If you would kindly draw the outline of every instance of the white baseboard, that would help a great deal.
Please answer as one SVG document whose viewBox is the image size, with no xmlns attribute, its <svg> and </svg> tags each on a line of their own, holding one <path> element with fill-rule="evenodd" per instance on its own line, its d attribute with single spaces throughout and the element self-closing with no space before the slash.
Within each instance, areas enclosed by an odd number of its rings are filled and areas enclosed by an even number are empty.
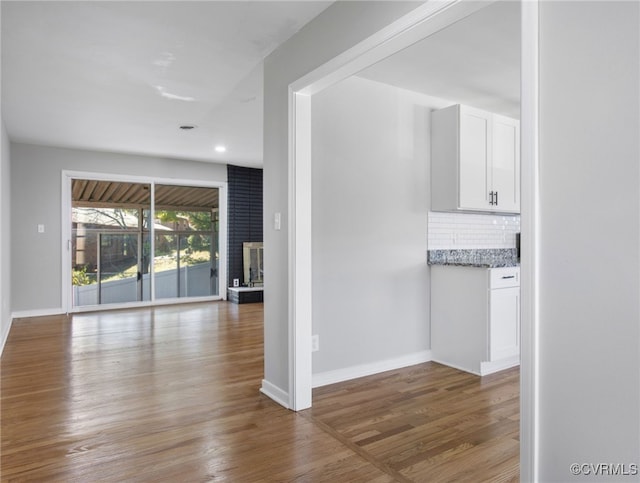
<svg viewBox="0 0 640 483">
<path fill-rule="evenodd" d="M 289 409 L 289 394 L 285 391 L 266 380 L 262 379 L 262 386 L 260 392 L 286 408 Z"/>
<path fill-rule="evenodd" d="M 43 316 L 60 315 L 66 313 L 61 307 L 57 308 L 38 309 L 32 310 L 16 311 L 12 313 L 12 319 Z"/>
<path fill-rule="evenodd" d="M 519 354 L 514 356 L 490 362 L 481 362 L 480 371 L 481 375 L 486 375 L 517 366 L 520 364 L 520 358 Z"/>
<path fill-rule="evenodd" d="M 397 369 L 431 361 L 432 355 L 429 349 L 400 357 L 371 363 L 348 367 L 347 368 L 313 374 L 312 381 L 312 386 L 314 388 L 336 383 Z"/>
<path fill-rule="evenodd" d="M 10 332 L 13 321 L 12 317 L 10 319 L 5 330 L 4 331 L 1 335 L 0 348 L 0 356 L 2 355 L 8 336 Z"/>
<path fill-rule="evenodd" d="M 520 359 L 519 355 L 518 355 L 494 361 L 484 361 L 479 363 L 479 370 L 472 368 L 463 366 L 447 361 L 434 358 L 433 361 L 443 365 L 479 376 L 484 376 L 503 370 L 517 366 L 520 364 Z"/>
<path fill-rule="evenodd" d="M 433 358 L 433 362 L 461 371 L 473 374 L 479 376 L 481 375 L 480 370 L 458 364 L 445 360 L 436 357 Z"/>
</svg>

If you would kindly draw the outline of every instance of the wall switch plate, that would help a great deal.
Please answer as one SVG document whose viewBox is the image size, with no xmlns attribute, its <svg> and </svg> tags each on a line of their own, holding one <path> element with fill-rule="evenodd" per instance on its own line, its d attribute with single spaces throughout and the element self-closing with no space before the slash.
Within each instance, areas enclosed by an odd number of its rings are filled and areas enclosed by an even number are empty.
<svg viewBox="0 0 640 483">
<path fill-rule="evenodd" d="M 275 214 L 274 212 L 274 229 L 277 230 L 281 230 L 281 214 L 280 212 L 276 212 Z"/>
<path fill-rule="evenodd" d="M 233 279 L 233 287 L 239 287 L 239 280 L 240 279 L 237 278 Z"/>
<path fill-rule="evenodd" d="M 39 224 L 38 223 L 37 228 L 38 233 L 44 233 L 45 231 L 45 225 L 43 224 Z"/>
<path fill-rule="evenodd" d="M 311 338 L 312 346 L 312 352 L 320 351 L 319 350 L 319 335 L 312 335 L 312 340 Z"/>
</svg>

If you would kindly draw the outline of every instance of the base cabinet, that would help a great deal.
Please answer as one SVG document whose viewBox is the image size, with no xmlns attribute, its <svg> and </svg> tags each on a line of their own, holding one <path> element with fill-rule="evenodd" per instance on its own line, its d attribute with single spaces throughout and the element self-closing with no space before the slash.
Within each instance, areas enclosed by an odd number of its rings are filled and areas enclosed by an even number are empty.
<svg viewBox="0 0 640 483">
<path fill-rule="evenodd" d="M 433 265 L 431 269 L 431 341 L 433 360 L 440 363 L 479 375 L 485 375 L 518 365 L 520 352 L 520 289 L 519 285 L 520 267 L 483 268 L 459 266 L 443 266 Z"/>
<path fill-rule="evenodd" d="M 519 356 L 520 322 L 520 287 L 510 287 L 490 290 L 489 295 L 489 361 L 496 361 L 510 357 Z"/>
</svg>

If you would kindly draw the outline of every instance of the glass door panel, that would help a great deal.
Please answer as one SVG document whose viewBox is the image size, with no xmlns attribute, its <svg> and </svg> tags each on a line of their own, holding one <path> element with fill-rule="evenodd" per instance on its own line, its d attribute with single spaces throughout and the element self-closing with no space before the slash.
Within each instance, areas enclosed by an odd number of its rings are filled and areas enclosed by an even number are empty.
<svg viewBox="0 0 640 483">
<path fill-rule="evenodd" d="M 155 298 L 175 298 L 179 296 L 178 287 L 178 253 L 177 246 L 179 237 L 173 233 L 160 233 L 156 232 L 155 241 L 154 270 Z"/>
<path fill-rule="evenodd" d="M 156 185 L 156 210 L 154 218 L 156 225 L 156 237 L 154 262 L 155 290 L 155 298 L 194 297 L 219 295 L 218 268 L 218 188 L 189 187 L 166 185 Z"/>
<path fill-rule="evenodd" d="M 183 234 L 181 237 L 181 246 L 187 248 L 181 253 L 182 267 L 180 281 L 180 296 L 192 297 L 203 296 L 208 296 L 213 294 L 212 282 L 213 276 L 213 272 L 211 252 L 211 240 L 212 236 L 209 234 L 195 234 L 189 235 Z"/>
<path fill-rule="evenodd" d="M 139 299 L 139 290 L 140 274 L 138 270 L 138 234 L 99 233 L 99 260 L 97 276 L 98 284 L 98 304 L 135 302 Z"/>
<path fill-rule="evenodd" d="M 72 183 L 72 295 L 74 307 L 105 304 L 134 302 L 151 298 L 148 276 L 149 268 L 148 264 L 150 248 L 149 239 L 150 185 L 146 184 L 96 180 L 74 179 Z"/>
<path fill-rule="evenodd" d="M 217 278 L 217 261 L 212 255 L 212 237 L 210 233 L 175 232 L 169 235 L 164 233 L 156 235 L 156 255 L 154 259 L 155 287 L 156 298 L 195 297 L 216 295 L 218 287 Z"/>
</svg>

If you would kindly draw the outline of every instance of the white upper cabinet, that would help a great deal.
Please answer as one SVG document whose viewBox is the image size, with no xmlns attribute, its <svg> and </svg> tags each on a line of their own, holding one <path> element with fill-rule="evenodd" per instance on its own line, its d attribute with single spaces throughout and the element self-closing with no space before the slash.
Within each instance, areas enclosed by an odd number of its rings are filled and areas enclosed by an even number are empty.
<svg viewBox="0 0 640 483">
<path fill-rule="evenodd" d="M 520 138 L 519 121 L 514 119 L 494 114 L 493 120 L 491 182 L 494 193 L 495 211 L 510 212 L 520 212 Z"/>
<path fill-rule="evenodd" d="M 474 211 L 516 213 L 520 213 L 520 142 L 519 121 L 506 117 L 462 105 L 455 105 L 432 112 L 431 139 L 431 210 L 436 211 Z"/>
<path fill-rule="evenodd" d="M 460 106 L 458 111 L 459 117 L 458 126 L 450 126 L 456 136 L 457 147 L 451 144 L 459 152 L 458 163 L 452 162 L 454 166 L 459 163 L 459 197 L 458 209 L 485 209 L 488 205 L 489 200 L 490 172 L 488 168 L 491 163 L 491 151 L 492 129 L 491 114 L 478 110 Z M 434 146 L 437 140 L 432 140 Z"/>
</svg>

